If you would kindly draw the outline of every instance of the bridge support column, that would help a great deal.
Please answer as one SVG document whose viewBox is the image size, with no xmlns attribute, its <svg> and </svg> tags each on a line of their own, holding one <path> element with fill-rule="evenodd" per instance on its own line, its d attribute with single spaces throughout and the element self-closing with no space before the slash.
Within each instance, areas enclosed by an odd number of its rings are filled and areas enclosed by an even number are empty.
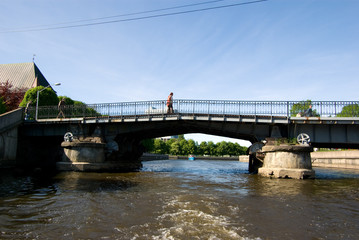
<svg viewBox="0 0 359 240">
<path fill-rule="evenodd" d="M 262 148 L 261 152 L 265 154 L 263 165 L 263 167 L 258 169 L 258 174 L 262 176 L 272 177 L 279 178 L 291 178 L 300 179 L 315 178 L 315 172 L 312 168 L 310 153 L 314 150 L 311 146 L 291 145 L 280 145 L 282 146 L 269 145 Z"/>
<path fill-rule="evenodd" d="M 63 149 L 62 161 L 57 163 L 57 169 L 63 171 L 104 172 L 130 172 L 139 170 L 142 166 L 140 158 L 143 152 L 143 150 L 137 140 L 133 138 L 123 137 L 117 136 L 114 140 L 108 139 L 107 144 L 101 136 L 101 132 L 98 128 L 91 137 L 76 136 L 70 141 L 65 141 L 60 144 Z"/>
</svg>

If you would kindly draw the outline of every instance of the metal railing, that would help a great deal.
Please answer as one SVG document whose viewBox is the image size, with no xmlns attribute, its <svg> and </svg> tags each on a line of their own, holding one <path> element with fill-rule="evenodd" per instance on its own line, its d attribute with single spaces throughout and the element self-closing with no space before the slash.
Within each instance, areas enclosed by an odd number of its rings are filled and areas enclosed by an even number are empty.
<svg viewBox="0 0 359 240">
<path fill-rule="evenodd" d="M 173 115 L 197 115 L 220 116 L 280 116 L 284 117 L 303 116 L 305 110 L 309 108 L 309 105 L 312 105 L 313 116 L 322 117 L 359 117 L 359 101 L 233 101 L 225 100 L 221 101 L 217 100 L 174 100 L 173 105 L 174 111 Z M 63 106 L 62 111 L 66 118 L 91 118 L 95 117 L 100 118 L 108 117 L 115 118 L 126 118 L 158 116 L 167 116 L 167 110 L 166 101 L 161 100 L 155 101 L 122 102 L 118 103 L 89 104 L 73 105 Z M 42 106 L 38 108 L 38 119 L 51 119 L 60 117 L 58 106 Z M 28 108 L 28 119 L 35 119 L 35 107 Z"/>
</svg>

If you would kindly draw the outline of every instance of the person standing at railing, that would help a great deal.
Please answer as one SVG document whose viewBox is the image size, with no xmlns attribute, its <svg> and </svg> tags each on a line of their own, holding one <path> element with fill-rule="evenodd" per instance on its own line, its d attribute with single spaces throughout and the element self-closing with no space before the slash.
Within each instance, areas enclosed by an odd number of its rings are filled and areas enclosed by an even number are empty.
<svg viewBox="0 0 359 240">
<path fill-rule="evenodd" d="M 312 117 L 313 116 L 312 105 L 309 105 L 309 108 L 305 111 L 304 115 L 307 117 Z"/>
<path fill-rule="evenodd" d="M 29 108 L 32 102 L 31 100 L 26 104 L 25 111 L 25 120 L 29 120 L 30 115 L 29 112 Z"/>
<path fill-rule="evenodd" d="M 172 114 L 173 112 L 173 92 L 171 92 L 168 97 L 167 102 L 167 114 Z"/>
<path fill-rule="evenodd" d="M 59 115 L 58 113 L 57 118 L 60 118 L 61 115 L 64 119 L 65 117 L 64 113 L 63 111 L 65 107 L 65 98 L 63 98 L 59 101 L 58 105 Z"/>
</svg>

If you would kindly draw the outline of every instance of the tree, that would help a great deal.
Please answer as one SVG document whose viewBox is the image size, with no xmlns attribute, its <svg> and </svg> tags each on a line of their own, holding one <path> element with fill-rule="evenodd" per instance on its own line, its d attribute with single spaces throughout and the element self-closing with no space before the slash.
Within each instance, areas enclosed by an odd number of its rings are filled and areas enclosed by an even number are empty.
<svg viewBox="0 0 359 240">
<path fill-rule="evenodd" d="M 194 140 L 190 139 L 187 141 L 186 150 L 185 148 L 186 152 L 186 155 L 191 154 L 196 154 L 197 152 L 197 146 Z"/>
<path fill-rule="evenodd" d="M 217 154 L 218 155 L 223 156 L 227 154 L 228 154 L 228 146 L 227 142 L 223 141 L 219 143 L 218 142 L 216 150 Z"/>
<path fill-rule="evenodd" d="M 312 101 L 310 100 L 305 100 L 307 101 L 303 101 L 293 104 L 292 108 L 290 110 L 290 116 L 295 117 L 299 112 L 303 117 L 304 112 L 308 109 L 311 104 L 312 106 Z M 315 111 L 317 110 L 313 109 L 313 116 L 321 116 Z"/>
<path fill-rule="evenodd" d="M 181 154 L 180 153 L 180 146 L 179 141 L 174 141 L 171 143 L 170 150 L 170 154 L 177 155 Z"/>
<path fill-rule="evenodd" d="M 338 115 L 337 113 L 337 117 L 359 117 L 359 105 L 357 104 L 349 104 L 351 105 L 344 106 L 342 110 Z"/>
<path fill-rule="evenodd" d="M 1 96 L 0 99 L 0 114 L 2 114 L 6 112 L 6 106 Z"/>
<path fill-rule="evenodd" d="M 198 153 L 201 155 L 209 155 L 209 150 L 207 142 L 203 141 L 204 142 L 201 142 L 198 148 Z"/>
<path fill-rule="evenodd" d="M 179 151 L 180 149 L 180 155 L 186 155 L 186 151 L 187 145 L 186 147 L 187 143 L 187 140 L 183 138 L 184 139 L 179 140 L 179 144 L 180 148 Z"/>
<path fill-rule="evenodd" d="M 231 156 L 235 156 L 236 154 L 236 147 L 235 143 L 229 142 L 227 142 L 227 154 Z"/>
<path fill-rule="evenodd" d="M 215 156 L 217 151 L 216 150 L 216 143 L 215 145 L 213 141 L 209 141 L 208 144 L 208 149 L 209 155 L 214 156 Z"/>
<path fill-rule="evenodd" d="M 76 101 L 75 101 L 72 99 L 66 96 L 58 96 L 58 101 L 61 101 L 63 98 L 65 102 L 65 105 L 74 105 Z"/>
<path fill-rule="evenodd" d="M 192 139 L 187 140 L 182 137 L 178 139 L 171 139 L 166 142 L 160 139 L 153 139 L 153 149 L 148 151 L 155 153 L 161 154 L 184 155 L 194 154 L 215 156 L 224 155 L 237 156 L 246 154 L 247 148 L 241 146 L 237 143 L 227 142 L 223 141 L 215 145 L 212 141 L 207 142 L 203 141 L 200 145 Z"/>
<path fill-rule="evenodd" d="M 144 147 L 145 148 L 145 152 L 152 152 L 154 149 L 154 139 L 144 139 L 146 140 L 142 140 L 141 143 Z"/>
<path fill-rule="evenodd" d="M 166 147 L 164 146 L 166 146 L 165 142 L 160 139 L 155 139 L 154 142 L 154 153 L 161 154 L 165 154 L 166 152 Z"/>
<path fill-rule="evenodd" d="M 21 107 L 26 107 L 27 103 L 31 101 L 31 104 L 35 106 L 38 99 L 37 98 L 37 91 L 42 91 L 40 92 L 39 93 L 39 101 L 38 105 L 41 106 L 48 106 L 57 105 L 59 101 L 56 93 L 50 88 L 46 88 L 42 86 L 40 86 L 27 90 L 21 103 L 20 104 Z"/>
<path fill-rule="evenodd" d="M 26 90 L 23 88 L 14 88 L 12 84 L 8 81 L 7 81 L 3 83 L 0 83 L 0 96 L 2 99 L 4 105 L 5 103 L 5 111 L 10 111 L 15 109 L 18 108 L 20 103 L 24 97 L 25 93 Z"/>
</svg>

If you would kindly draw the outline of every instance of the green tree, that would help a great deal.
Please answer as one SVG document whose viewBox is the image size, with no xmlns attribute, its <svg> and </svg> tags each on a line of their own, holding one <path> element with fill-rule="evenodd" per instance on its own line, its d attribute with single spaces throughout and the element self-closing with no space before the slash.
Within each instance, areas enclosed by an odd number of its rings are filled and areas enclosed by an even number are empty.
<svg viewBox="0 0 359 240">
<path fill-rule="evenodd" d="M 227 142 L 227 155 L 234 156 L 236 155 L 236 147 L 235 143 L 231 142 Z"/>
<path fill-rule="evenodd" d="M 222 156 L 226 155 L 227 153 L 228 155 L 228 143 L 224 141 L 223 141 L 219 143 L 218 142 L 216 149 L 217 155 Z"/>
<path fill-rule="evenodd" d="M 46 87 L 40 86 L 27 90 L 21 103 L 20 104 L 21 107 L 26 107 L 27 103 L 31 100 L 32 105 L 36 105 L 37 100 L 37 91 L 42 91 L 40 92 L 39 93 L 39 101 L 38 105 L 41 106 L 46 106 L 57 105 L 59 101 L 58 100 L 57 94 L 50 88 L 46 88 L 45 90 L 42 90 Z"/>
<path fill-rule="evenodd" d="M 186 148 L 186 152 L 185 154 L 187 155 L 192 154 L 196 154 L 197 152 L 197 146 L 194 140 L 190 139 L 187 141 Z"/>
<path fill-rule="evenodd" d="M 201 155 L 209 155 L 209 151 L 207 142 L 203 141 L 204 142 L 201 142 L 198 148 L 198 153 Z"/>
<path fill-rule="evenodd" d="M 179 140 L 180 150 L 180 155 L 185 155 L 187 154 L 186 150 L 187 152 L 187 140 L 183 138 L 184 139 Z"/>
<path fill-rule="evenodd" d="M 174 138 L 172 138 L 168 139 L 166 142 L 165 140 L 166 146 L 166 153 L 169 154 L 170 154 L 171 150 L 171 145 L 178 140 Z"/>
<path fill-rule="evenodd" d="M 171 143 L 170 150 L 170 154 L 177 155 L 181 154 L 180 153 L 180 146 L 179 141 L 174 141 Z"/>
<path fill-rule="evenodd" d="M 359 105 L 357 104 L 349 104 L 351 105 L 344 106 L 342 110 L 338 115 L 337 113 L 337 117 L 359 117 Z"/>
<path fill-rule="evenodd" d="M 58 96 L 58 101 L 61 101 L 63 98 L 65 101 L 65 105 L 74 105 L 76 101 L 75 101 L 72 99 L 66 96 Z"/>
<path fill-rule="evenodd" d="M 145 152 L 152 152 L 154 149 L 154 139 L 144 139 L 146 140 L 142 140 L 141 143 L 144 147 L 145 148 Z"/>
<path fill-rule="evenodd" d="M 302 117 L 305 112 L 309 107 L 311 104 L 312 106 L 312 101 L 310 100 L 305 100 L 307 101 L 303 101 L 293 104 L 293 105 L 290 110 L 290 116 L 295 117 L 299 113 L 300 113 Z M 320 116 L 314 108 L 313 110 L 313 116 Z"/>
<path fill-rule="evenodd" d="M 214 156 L 216 156 L 217 155 L 216 146 L 213 141 L 209 141 L 208 144 L 208 149 L 209 155 Z"/>
<path fill-rule="evenodd" d="M 99 113 L 94 109 L 90 107 L 85 103 L 80 101 L 74 100 L 69 97 L 65 96 L 59 96 L 58 98 L 58 102 L 59 101 L 63 99 L 65 100 L 65 105 L 64 110 L 65 116 L 72 117 L 92 116 L 91 117 L 97 116 L 101 116 L 101 114 Z"/>
<path fill-rule="evenodd" d="M 246 155 L 247 151 L 248 148 L 243 146 L 241 146 L 237 143 L 235 143 L 236 150 L 234 155 L 237 156 L 242 155 Z"/>
<path fill-rule="evenodd" d="M 2 114 L 6 112 L 6 106 L 4 102 L 2 97 L 0 97 L 0 114 Z"/>
<path fill-rule="evenodd" d="M 161 154 L 165 154 L 166 152 L 166 146 L 165 142 L 160 139 L 155 139 L 154 142 L 154 153 Z"/>
</svg>

